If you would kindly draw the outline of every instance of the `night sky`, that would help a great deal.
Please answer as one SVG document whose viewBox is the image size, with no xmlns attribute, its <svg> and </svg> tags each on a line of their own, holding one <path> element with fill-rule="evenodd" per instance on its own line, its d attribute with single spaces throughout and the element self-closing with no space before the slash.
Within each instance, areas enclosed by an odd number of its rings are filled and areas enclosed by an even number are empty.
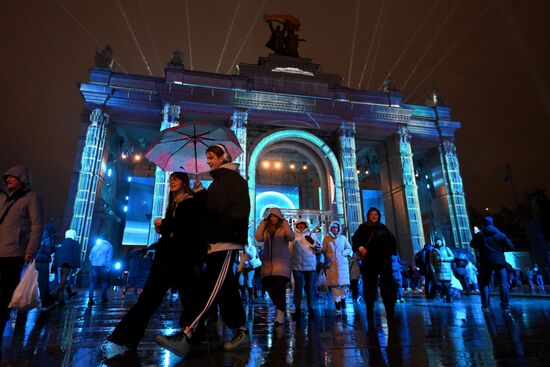
<svg viewBox="0 0 550 367">
<path fill-rule="evenodd" d="M 89 68 L 93 67 L 95 51 L 110 43 L 117 61 L 116 71 L 147 75 L 164 76 L 163 68 L 174 50 L 180 50 L 185 54 L 184 64 L 188 69 L 231 74 L 237 62 L 256 63 L 259 56 L 267 56 L 271 51 L 264 47 L 270 33 L 262 14 L 290 14 L 299 18 L 302 25 L 299 35 L 307 40 L 300 45 L 300 55 L 322 65 L 325 72 L 344 76 L 343 86 L 377 90 L 389 71 L 402 90 L 406 102 L 422 104 L 433 87 L 437 86 L 453 110 L 453 118 L 464 125 L 455 135 L 468 204 L 474 207 L 496 209 L 514 204 L 510 183 L 503 180 L 509 162 L 520 202 L 526 202 L 526 193 L 535 189 L 550 190 L 550 164 L 547 159 L 550 137 L 550 0 L 511 1 L 401 0 L 280 0 L 187 0 L 31 1 L 3 1 L 0 14 L 2 56 L 0 76 L 1 99 L 0 172 L 18 163 L 28 166 L 32 171 L 34 189 L 44 197 L 47 217 L 63 217 L 84 102 L 77 90 L 77 82 L 87 82 Z"/>
</svg>

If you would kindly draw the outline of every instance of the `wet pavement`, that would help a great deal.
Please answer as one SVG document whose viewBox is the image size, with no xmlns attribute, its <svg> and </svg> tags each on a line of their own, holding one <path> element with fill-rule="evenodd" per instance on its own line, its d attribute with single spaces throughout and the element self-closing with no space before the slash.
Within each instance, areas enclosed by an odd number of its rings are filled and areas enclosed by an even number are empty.
<svg viewBox="0 0 550 367">
<path fill-rule="evenodd" d="M 314 316 L 304 315 L 300 323 L 289 321 L 278 327 L 274 327 L 275 310 L 271 304 L 264 302 L 246 306 L 251 337 L 251 348 L 225 353 L 218 346 L 231 338 L 231 332 L 219 323 L 211 322 L 207 330 L 209 343 L 195 347 L 187 359 L 182 359 L 161 348 L 154 341 L 155 335 L 176 332 L 180 304 L 169 296 L 151 321 L 137 353 L 120 353 L 121 349 L 104 340 L 132 304 L 133 298 L 122 299 L 120 290 L 115 290 L 107 304 L 87 307 L 84 289 L 79 294 L 63 308 L 55 308 L 46 312 L 35 310 L 19 315 L 16 322 L 9 322 L 4 331 L 1 366 L 71 366 L 78 367 L 103 366 L 371 366 L 550 366 L 550 298 L 514 297 L 511 302 L 511 315 L 504 315 L 497 305 L 498 298 L 493 297 L 494 306 L 487 312 L 482 312 L 478 295 L 463 296 L 462 300 L 449 304 L 439 301 L 428 301 L 419 295 L 407 295 L 406 303 L 397 305 L 398 324 L 388 328 L 384 311 L 378 308 L 374 326 L 367 324 L 364 303 L 349 304 L 344 314 L 336 317 L 332 300 L 325 296 L 319 300 Z"/>
</svg>

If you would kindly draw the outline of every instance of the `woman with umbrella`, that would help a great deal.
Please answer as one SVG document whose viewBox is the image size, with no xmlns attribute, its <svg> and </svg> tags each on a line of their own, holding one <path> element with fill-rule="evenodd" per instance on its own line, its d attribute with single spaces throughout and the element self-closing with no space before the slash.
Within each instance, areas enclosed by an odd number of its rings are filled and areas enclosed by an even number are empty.
<svg viewBox="0 0 550 367">
<path fill-rule="evenodd" d="M 155 250 L 155 255 L 149 275 L 137 301 L 119 323 L 107 339 L 113 343 L 132 350 L 136 349 L 146 329 L 148 322 L 162 302 L 169 288 L 177 288 L 184 310 L 190 307 L 193 286 L 197 284 L 198 275 L 204 250 L 197 229 L 200 225 L 200 215 L 196 215 L 200 209 L 190 186 L 189 176 L 182 172 L 173 172 L 170 176 L 169 181 L 170 193 L 169 202 L 164 219 L 158 218 L 154 220 L 155 230 L 162 235 L 157 244 L 153 245 Z"/>
<path fill-rule="evenodd" d="M 206 159 L 213 180 L 208 189 L 204 190 L 199 180 L 195 180 L 196 197 L 200 200 L 203 210 L 203 224 L 202 228 L 203 238 L 207 245 L 206 272 L 202 275 L 198 288 L 197 300 L 190 307 L 183 310 L 182 319 L 184 326 L 183 337 L 157 336 L 156 341 L 164 347 L 180 356 L 186 356 L 189 352 L 191 335 L 214 303 L 218 305 L 223 319 L 228 327 L 236 330 L 233 339 L 222 346 L 226 351 L 250 346 L 249 333 L 245 325 L 246 319 L 239 291 L 238 281 L 231 268 L 239 251 L 243 249 L 243 245 L 247 242 L 248 220 L 250 209 L 250 202 L 247 183 L 237 170 L 237 164 L 231 163 L 232 158 L 223 144 L 217 144 L 206 148 Z"/>
</svg>

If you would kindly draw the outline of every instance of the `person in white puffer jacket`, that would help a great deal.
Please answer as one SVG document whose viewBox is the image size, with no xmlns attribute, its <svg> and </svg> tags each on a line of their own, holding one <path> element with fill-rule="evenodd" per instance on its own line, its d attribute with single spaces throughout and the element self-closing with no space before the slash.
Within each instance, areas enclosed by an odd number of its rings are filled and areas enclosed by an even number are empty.
<svg viewBox="0 0 550 367">
<path fill-rule="evenodd" d="M 327 270 L 327 284 L 330 288 L 332 292 L 337 315 L 341 313 L 341 310 L 345 310 L 346 306 L 345 301 L 345 295 L 350 283 L 349 263 L 348 258 L 352 253 L 352 248 L 346 236 L 341 234 L 341 224 L 337 221 L 333 221 L 329 227 L 329 232 L 325 237 L 323 241 L 322 251 L 326 258 L 330 260 L 331 265 Z"/>
<path fill-rule="evenodd" d="M 316 239 L 315 234 L 308 229 L 309 225 L 306 221 L 300 218 L 294 222 L 295 232 L 295 239 L 291 242 L 289 246 L 291 258 L 291 267 L 294 280 L 294 298 L 295 312 L 293 315 L 293 319 L 298 322 L 301 317 L 301 312 L 302 290 L 305 284 L 306 297 L 307 301 L 308 311 L 312 316 L 313 312 L 314 292 L 314 284 L 316 265 L 317 263 L 316 254 L 321 252 L 321 243 Z"/>
</svg>

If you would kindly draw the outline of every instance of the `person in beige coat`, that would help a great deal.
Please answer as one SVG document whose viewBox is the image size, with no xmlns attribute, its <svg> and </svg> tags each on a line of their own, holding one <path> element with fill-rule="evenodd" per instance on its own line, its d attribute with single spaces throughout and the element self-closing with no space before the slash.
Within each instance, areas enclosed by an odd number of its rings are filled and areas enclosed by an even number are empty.
<svg viewBox="0 0 550 367">
<path fill-rule="evenodd" d="M 349 287 L 350 283 L 349 263 L 348 258 L 352 253 L 352 247 L 346 236 L 341 234 L 341 224 L 337 221 L 333 221 L 329 227 L 329 233 L 324 237 L 322 251 L 326 259 L 330 259 L 331 266 L 327 270 L 327 284 L 331 290 L 335 304 L 337 315 L 346 308 L 345 298 L 346 292 Z"/>
<path fill-rule="evenodd" d="M 288 223 L 279 208 L 271 208 L 266 215 L 257 228 L 255 235 L 256 241 L 264 243 L 264 254 L 261 271 L 262 283 L 276 307 L 275 325 L 282 325 L 285 321 L 286 299 L 286 287 L 290 280 L 291 273 L 290 260 L 290 255 L 288 242 L 293 241 L 295 237 Z"/>
</svg>

